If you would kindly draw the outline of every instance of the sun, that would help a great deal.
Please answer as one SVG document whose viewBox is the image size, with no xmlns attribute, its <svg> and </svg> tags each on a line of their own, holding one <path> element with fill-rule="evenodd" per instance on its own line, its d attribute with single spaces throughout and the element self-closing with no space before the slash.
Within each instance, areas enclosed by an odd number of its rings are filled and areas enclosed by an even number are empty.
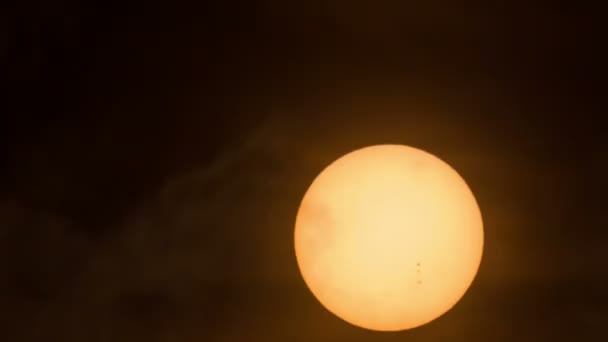
<svg viewBox="0 0 608 342">
<path fill-rule="evenodd" d="M 403 145 L 376 145 L 351 152 L 340 158 L 324 169 L 312 183 L 303 198 L 297 214 L 294 234 L 296 258 L 305 283 L 314 295 L 328 310 L 349 323 L 372 330 L 391 331 L 410 329 L 432 321 L 446 312 L 457 303 L 471 285 L 481 262 L 483 247 L 483 225 L 480 211 L 474 196 L 466 183 L 456 171 L 440 159 L 424 151 Z"/>
</svg>

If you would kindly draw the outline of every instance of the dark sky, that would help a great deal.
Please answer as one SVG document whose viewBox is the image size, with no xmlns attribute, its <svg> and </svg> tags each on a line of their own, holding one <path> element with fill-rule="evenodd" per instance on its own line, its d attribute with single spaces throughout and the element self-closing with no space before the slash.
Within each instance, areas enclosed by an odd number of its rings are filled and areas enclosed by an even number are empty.
<svg viewBox="0 0 608 342">
<path fill-rule="evenodd" d="M 120 3 L 26 0 L 0 8 L 0 295 L 0 341 L 264 341 L 599 341 L 608 339 L 608 222 L 606 215 L 608 149 L 602 117 L 606 95 L 599 92 L 602 44 L 597 9 L 571 3 L 523 1 L 421 1 L 357 1 L 339 0 L 216 2 Z M 312 179 L 330 162 L 353 149 L 380 143 L 405 144 L 428 150 L 456 168 L 475 193 L 484 217 L 486 239 L 483 262 L 473 286 L 452 311 L 424 327 L 399 333 L 376 333 L 348 325 L 325 310 L 306 288 L 298 272 L 293 249 L 293 224 L 299 202 Z"/>
</svg>

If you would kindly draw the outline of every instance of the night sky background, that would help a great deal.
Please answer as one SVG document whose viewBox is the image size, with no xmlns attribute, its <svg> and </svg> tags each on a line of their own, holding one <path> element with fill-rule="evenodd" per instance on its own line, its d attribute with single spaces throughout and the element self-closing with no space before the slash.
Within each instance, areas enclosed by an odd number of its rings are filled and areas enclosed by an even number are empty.
<svg viewBox="0 0 608 342">
<path fill-rule="evenodd" d="M 608 154 L 604 123 L 606 94 L 600 91 L 603 44 L 598 10 L 579 3 L 524 1 L 355 1 L 341 0 L 209 2 L 82 3 L 68 0 L 46 1 L 23 0 L 0 8 L 0 341 L 189 341 L 608 341 L 608 221 L 606 213 Z M 298 204 L 311 181 L 327 164 L 355 148 L 382 143 L 406 144 L 429 151 L 452 165 L 467 181 L 476 196 L 484 218 L 486 239 L 482 265 L 470 290 L 450 312 L 428 325 L 405 332 L 379 333 L 356 328 L 333 316 L 316 301 L 300 277 L 293 250 L 293 227 Z"/>
</svg>

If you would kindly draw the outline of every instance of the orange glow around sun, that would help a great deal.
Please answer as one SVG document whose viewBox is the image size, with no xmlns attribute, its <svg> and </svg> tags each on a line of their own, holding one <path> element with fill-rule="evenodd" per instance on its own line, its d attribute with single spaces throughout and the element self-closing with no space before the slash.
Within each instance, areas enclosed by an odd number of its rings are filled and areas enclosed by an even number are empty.
<svg viewBox="0 0 608 342">
<path fill-rule="evenodd" d="M 305 282 L 316 298 L 330 311 L 347 322 L 368 329 L 386 331 L 410 329 L 427 323 L 442 315 L 457 303 L 473 281 L 481 261 L 483 246 L 483 228 L 481 214 L 473 194 L 458 173 L 443 161 L 424 151 L 402 145 L 377 145 L 357 150 L 340 158 L 323 170 L 310 186 L 303 199 L 296 218 L 295 235 L 295 248 L 298 265 Z"/>
</svg>

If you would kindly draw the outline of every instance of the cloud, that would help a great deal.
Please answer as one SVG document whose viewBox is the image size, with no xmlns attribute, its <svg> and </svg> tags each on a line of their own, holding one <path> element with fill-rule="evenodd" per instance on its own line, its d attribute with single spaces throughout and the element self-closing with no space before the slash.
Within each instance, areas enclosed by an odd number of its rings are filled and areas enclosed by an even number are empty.
<svg viewBox="0 0 608 342">
<path fill-rule="evenodd" d="M 28 208 L 15 201 L 3 201 L 0 205 L 0 280 L 0 294 L 1 320 L 14 323 L 4 329 L 9 336 L 31 335 L 47 324 L 44 319 L 58 307 L 62 307 L 77 283 L 81 273 L 86 269 L 91 250 L 89 241 L 72 228 L 68 220 L 53 214 Z M 51 315 L 51 321 L 57 321 Z"/>
</svg>

